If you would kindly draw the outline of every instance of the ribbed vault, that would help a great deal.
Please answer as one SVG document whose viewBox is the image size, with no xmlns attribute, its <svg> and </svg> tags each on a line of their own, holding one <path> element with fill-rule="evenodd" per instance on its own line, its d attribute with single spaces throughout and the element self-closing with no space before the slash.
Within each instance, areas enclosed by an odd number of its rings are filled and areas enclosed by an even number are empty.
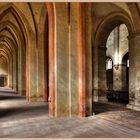
<svg viewBox="0 0 140 140">
<path fill-rule="evenodd" d="M 26 70 L 26 62 L 25 64 L 26 56 L 25 49 L 26 45 L 25 40 L 25 34 L 23 24 L 22 17 L 20 17 L 19 13 L 14 6 L 11 6 L 6 9 L 4 9 L 0 10 L 0 53 L 2 57 L 0 62 L 4 65 L 1 66 L 9 68 L 7 70 L 7 72 L 5 69 L 5 74 L 7 78 L 7 82 L 6 86 L 15 90 L 16 91 L 20 92 L 25 91 L 26 87 L 25 86 L 26 78 L 25 80 Z M 3 73 L 0 73 L 1 74 L 3 75 Z"/>
<path fill-rule="evenodd" d="M 39 90 L 40 86 L 37 80 L 39 76 L 41 82 L 44 76 L 43 71 L 45 69 L 43 64 L 45 60 L 41 57 L 45 57 L 44 54 L 45 36 L 46 38 L 45 32 L 46 34 L 46 16 L 47 12 L 45 4 L 41 4 L 41 2 L 39 5 L 30 3 L 26 3 L 22 4 L 18 3 L 1 3 L 0 6 L 0 65 L 5 71 L 4 73 L 0 72 L 0 75 L 5 75 L 7 78 L 7 82 L 6 86 L 18 92 L 20 94 L 25 96 L 25 92 L 28 100 L 29 98 L 27 97 L 32 96 L 38 96 L 36 92 L 38 91 L 33 91 L 32 90 L 32 88 L 35 90 L 37 89 L 37 85 Z M 44 86 L 42 83 L 42 89 L 40 89 L 41 97 L 45 96 L 44 92 L 42 91 Z M 31 91 L 33 92 L 34 95 L 30 95 Z M 38 69 L 42 69 L 41 74 L 40 76 L 40 70 Z M 39 50 L 37 51 L 38 47 L 39 45 Z M 41 29 L 43 30 L 39 30 L 39 28 Z M 36 83 L 34 82 L 32 81 L 36 81 Z"/>
</svg>

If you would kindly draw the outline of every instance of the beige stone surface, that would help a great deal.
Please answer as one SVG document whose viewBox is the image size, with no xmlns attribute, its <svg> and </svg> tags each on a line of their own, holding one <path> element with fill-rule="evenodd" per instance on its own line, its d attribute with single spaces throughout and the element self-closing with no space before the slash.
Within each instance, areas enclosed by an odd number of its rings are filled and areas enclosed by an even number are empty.
<svg viewBox="0 0 140 140">
<path fill-rule="evenodd" d="M 8 74 L 8 87 L 16 91 L 20 95 L 26 95 L 28 101 L 42 101 L 46 100 L 46 94 L 51 102 L 51 98 L 49 92 L 53 90 L 55 99 L 54 102 L 54 113 L 56 117 L 69 116 L 78 116 L 81 108 L 85 107 L 84 110 L 86 115 L 92 115 L 92 101 L 106 101 L 106 93 L 107 88 L 106 75 L 106 56 L 111 57 L 115 65 L 116 63 L 116 52 L 119 52 L 118 64 L 120 65 L 118 70 L 113 68 L 114 75 L 113 79 L 114 86 L 114 90 L 126 90 L 126 80 L 124 75 L 125 67 L 122 63 L 123 58 L 126 53 L 129 52 L 129 59 L 130 63 L 129 72 L 129 106 L 134 109 L 139 109 L 140 103 L 140 54 L 140 34 L 139 32 L 140 26 L 139 12 L 140 4 L 136 3 L 78 3 L 69 3 L 65 2 L 59 3 L 51 3 L 53 13 L 50 14 L 47 5 L 49 3 L 0 3 L 0 51 L 5 62 L 1 65 L 5 70 L 5 74 Z M 50 50 L 53 50 L 54 58 L 54 64 L 52 64 L 54 68 L 54 74 L 51 70 L 47 73 L 44 69 L 48 70 L 51 62 Z M 54 35 L 52 39 L 54 44 L 50 45 L 51 39 L 49 28 L 53 28 L 52 30 Z M 54 19 L 54 27 L 50 27 L 51 19 Z M 54 81 L 53 85 L 50 85 L 50 76 Z M 48 15 L 54 15 L 54 17 L 49 18 Z M 79 10 L 81 6 L 82 11 Z M 50 47 L 54 47 L 54 50 Z M 80 50 L 80 49 L 82 49 L 82 54 Z"/>
</svg>

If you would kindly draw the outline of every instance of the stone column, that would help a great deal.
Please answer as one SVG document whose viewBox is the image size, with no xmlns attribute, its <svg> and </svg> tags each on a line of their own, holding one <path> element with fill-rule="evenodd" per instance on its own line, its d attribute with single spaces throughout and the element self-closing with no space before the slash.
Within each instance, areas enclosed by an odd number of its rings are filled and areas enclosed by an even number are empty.
<svg viewBox="0 0 140 140">
<path fill-rule="evenodd" d="M 102 46 L 98 48 L 98 91 L 99 101 L 107 101 L 106 94 L 107 85 L 106 84 L 106 47 Z"/>
<path fill-rule="evenodd" d="M 93 49 L 93 62 L 92 66 L 93 70 L 93 101 L 98 102 L 98 49 L 99 48 L 95 47 Z"/>
<path fill-rule="evenodd" d="M 89 3 L 84 4 L 85 8 L 84 7 L 85 14 L 85 18 L 83 22 L 85 25 L 84 30 L 85 28 L 85 58 L 86 56 L 85 65 L 86 76 L 85 79 L 85 84 L 86 88 L 85 86 L 86 102 L 86 115 L 90 115 L 94 114 L 92 112 L 92 88 L 93 90 L 92 85 L 93 80 L 92 75 L 92 45 L 91 41 L 92 35 L 92 5 Z"/>
<path fill-rule="evenodd" d="M 78 91 L 79 93 L 78 84 L 78 76 L 79 72 L 78 65 L 79 52 L 78 47 L 78 33 L 75 33 L 75 31 L 77 31 L 79 26 L 78 25 L 78 19 L 77 17 L 79 13 L 79 10 L 77 10 L 78 4 L 79 3 L 70 3 L 70 24 L 72 25 L 69 25 L 70 33 L 70 44 L 69 48 L 70 48 L 69 52 L 70 56 L 72 56 L 73 57 L 69 57 L 70 62 L 69 67 L 70 65 L 70 69 L 69 78 L 70 84 L 69 88 L 71 93 L 69 102 L 70 106 L 70 112 L 69 110 L 70 116 L 79 115 L 79 96 Z"/>
<path fill-rule="evenodd" d="M 140 111 L 140 46 L 139 48 L 140 44 L 140 34 L 136 34 L 136 35 L 130 38 L 129 39 L 129 104 L 126 106 L 131 109 L 138 110 Z"/>
<path fill-rule="evenodd" d="M 92 114 L 92 94 L 91 90 L 92 82 L 91 58 L 91 27 L 90 23 L 91 13 L 90 5 L 86 5 L 79 3 L 55 3 L 54 6 L 55 25 L 54 32 L 54 47 L 53 51 L 54 59 L 53 63 L 48 63 L 54 65 L 54 85 L 53 83 L 54 90 L 53 94 L 49 94 L 49 111 L 51 115 L 55 117 L 76 116 L 84 117 Z M 52 26 L 49 27 L 49 34 L 52 27 Z M 50 22 L 50 15 L 49 17 L 49 24 Z M 48 11 L 48 15 L 50 14 Z M 51 46 L 51 44 L 48 45 Z M 50 33 L 49 36 L 50 38 Z"/>
<path fill-rule="evenodd" d="M 27 51 L 28 49 L 28 54 L 26 58 L 26 69 L 27 67 L 26 74 L 27 78 L 26 79 L 26 96 L 27 100 L 32 101 L 37 101 L 37 78 L 36 74 L 37 76 L 37 72 L 36 57 L 37 59 L 36 54 L 36 47 L 35 40 L 35 36 L 30 36 L 31 39 L 29 40 L 31 41 L 30 46 L 26 46 L 28 47 Z"/>
<path fill-rule="evenodd" d="M 69 31 L 68 20 L 67 7 L 66 3 L 56 3 L 55 6 L 56 13 L 55 22 L 55 48 L 54 52 L 55 56 L 55 117 L 69 116 L 69 98 L 70 94 L 69 87 Z"/>
<path fill-rule="evenodd" d="M 121 65 L 122 67 L 122 91 L 128 91 L 127 78 L 127 64 L 123 64 Z"/>
</svg>

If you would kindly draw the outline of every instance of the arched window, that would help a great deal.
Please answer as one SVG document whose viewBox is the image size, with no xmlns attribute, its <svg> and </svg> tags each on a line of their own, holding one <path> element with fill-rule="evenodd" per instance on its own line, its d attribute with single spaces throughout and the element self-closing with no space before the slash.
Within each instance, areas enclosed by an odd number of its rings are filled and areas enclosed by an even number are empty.
<svg viewBox="0 0 140 140">
<path fill-rule="evenodd" d="M 112 69 L 113 65 L 112 59 L 108 58 L 106 60 L 106 70 L 111 69 Z"/>
</svg>

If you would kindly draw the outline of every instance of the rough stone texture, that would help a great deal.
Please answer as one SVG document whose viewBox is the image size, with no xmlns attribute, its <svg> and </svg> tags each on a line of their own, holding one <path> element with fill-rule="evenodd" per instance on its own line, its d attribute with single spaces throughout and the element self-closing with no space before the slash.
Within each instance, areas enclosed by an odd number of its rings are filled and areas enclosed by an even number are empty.
<svg viewBox="0 0 140 140">
<path fill-rule="evenodd" d="M 130 59 L 130 73 L 129 71 L 130 78 L 130 82 L 129 80 L 130 86 L 129 90 L 130 94 L 130 101 L 128 105 L 128 109 L 129 108 L 137 110 L 140 110 L 139 105 L 140 107 L 140 91 L 139 93 L 140 89 L 139 85 L 140 83 L 140 71 L 139 73 L 140 65 L 139 63 L 140 59 L 138 46 L 140 45 L 140 40 L 139 42 L 140 36 L 139 35 L 135 36 L 136 37 L 130 39 L 131 43 L 135 43 L 133 45 L 133 49 L 131 45 L 130 47 L 130 58 L 132 57 L 134 58 Z"/>
<path fill-rule="evenodd" d="M 122 24 L 118 26 L 114 29 L 113 30 L 110 34 L 108 38 L 106 46 L 107 46 L 107 50 L 106 55 L 112 59 L 113 63 L 113 65 L 119 64 L 119 68 L 116 70 L 114 65 L 113 72 L 113 90 L 124 91 L 126 91 L 127 90 L 125 76 L 124 76 L 126 72 L 126 70 L 123 63 L 123 59 L 124 55 L 128 52 L 129 45 L 128 47 L 128 30 L 126 26 L 127 25 Z"/>
<path fill-rule="evenodd" d="M 122 82 L 122 67 L 120 64 L 119 67 L 116 71 L 115 67 L 113 67 L 113 90 L 122 91 L 123 90 L 122 87 L 123 87 Z"/>
<path fill-rule="evenodd" d="M 78 30 L 78 17 L 77 19 L 78 13 L 78 3 L 70 3 L 70 26 L 69 24 L 70 32 L 70 51 L 69 60 L 71 61 L 70 64 L 70 71 L 69 76 L 70 74 L 70 79 L 69 79 L 71 84 L 70 84 L 71 86 L 69 87 L 71 92 L 70 95 L 71 93 L 71 99 L 69 99 L 71 103 L 70 102 L 71 106 L 70 105 L 71 114 L 72 116 L 77 114 L 78 116 L 79 112 L 79 95 L 78 90 L 79 92 L 78 86 L 79 88 L 78 83 L 78 71 L 79 73 L 78 66 L 78 62 L 79 64 L 78 59 L 79 55 L 78 44 L 78 32 L 76 33 L 74 32 Z"/>
<path fill-rule="evenodd" d="M 106 58 L 106 49 L 103 45 L 102 47 L 99 47 L 98 50 L 98 59 L 99 63 L 98 70 L 98 79 L 99 77 L 98 86 L 98 91 L 99 101 L 107 101 L 106 96 L 107 85 L 106 78 L 106 60 L 105 62 Z"/>
<path fill-rule="evenodd" d="M 119 24 L 125 24 L 128 29 L 130 37 L 134 37 L 129 43 L 130 47 L 130 54 L 131 58 L 130 63 L 130 89 L 129 87 L 130 95 L 130 105 L 136 105 L 138 109 L 140 103 L 139 92 L 139 71 L 140 67 L 139 60 L 139 37 L 136 37 L 139 33 L 139 12 L 136 8 L 140 8 L 140 5 L 135 3 L 128 4 L 128 3 L 70 3 L 50 3 L 53 7 L 51 11 L 54 16 L 48 17 L 50 14 L 46 6 L 48 3 L 14 3 L 0 3 L 0 41 L 2 54 L 6 59 L 8 63 L 9 87 L 14 89 L 20 95 L 26 95 L 27 100 L 32 101 L 41 101 L 46 100 L 46 86 L 49 86 L 49 91 L 53 92 L 55 99 L 50 99 L 50 103 L 55 102 L 55 106 L 52 107 L 52 114 L 57 117 L 68 116 L 78 116 L 80 108 L 84 108 L 84 113 L 91 116 L 92 102 L 92 94 L 93 96 L 93 100 L 105 100 L 106 80 L 105 60 L 106 58 L 105 51 L 101 51 L 100 47 L 106 48 L 107 39 L 110 33 L 117 39 L 110 40 L 110 47 L 113 42 L 117 42 L 114 50 L 118 50 L 117 45 L 119 44 L 120 48 L 119 51 L 121 55 L 119 62 L 127 51 L 128 40 L 123 37 L 128 35 L 128 33 L 125 26 Z M 121 82 L 121 65 L 116 74 L 115 79 L 119 79 L 118 83 L 114 81 L 116 83 L 115 90 L 120 90 L 123 86 Z M 116 34 L 111 32 L 116 26 L 120 26 L 120 42 L 117 43 L 118 37 Z M 51 37 L 47 29 L 51 29 L 53 33 Z M 45 63 L 46 57 L 48 54 L 49 64 Z M 46 67 L 50 70 L 48 75 L 46 73 Z M 48 84 L 46 76 L 50 78 Z M 50 48 L 52 43 L 54 48 Z M 80 12 L 79 8 L 80 6 L 82 10 Z M 52 58 L 55 60 L 53 64 Z M 82 82 L 78 80 L 82 78 Z M 114 55 L 112 52 L 112 58 Z"/>
<path fill-rule="evenodd" d="M 58 3 L 55 5 L 56 13 L 56 24 L 55 34 L 56 38 L 55 43 L 55 63 L 56 67 L 55 74 L 56 79 L 55 84 L 55 108 L 56 108 L 55 112 L 55 116 L 59 117 L 60 116 L 68 116 L 69 112 L 69 34 L 68 19 L 67 8 L 66 3 Z"/>
<path fill-rule="evenodd" d="M 48 59 L 49 52 L 48 37 L 48 28 L 47 11 L 45 5 L 40 3 L 41 4 L 35 4 L 35 9 L 33 8 L 35 13 L 37 13 L 36 17 L 38 22 L 37 27 L 37 41 L 38 45 L 36 49 L 37 57 L 37 100 L 46 100 L 46 96 L 47 96 L 49 91 L 48 91 L 47 87 L 48 89 L 49 84 L 48 80 L 49 74 L 47 71 L 49 66 Z M 45 87 L 46 89 L 46 90 L 44 89 Z M 46 68 L 46 72 L 45 70 Z M 41 10 L 38 10 L 39 9 Z"/>
<path fill-rule="evenodd" d="M 93 81 L 92 76 L 92 58 L 91 60 L 92 56 L 92 45 L 91 40 L 92 36 L 92 32 L 91 32 L 93 24 L 92 26 L 92 7 L 91 3 L 87 3 L 89 4 L 85 4 L 85 42 L 86 40 L 85 44 L 87 45 L 85 45 L 86 53 L 85 51 L 86 55 L 86 61 L 85 59 L 86 63 L 86 92 L 85 90 L 86 94 L 86 114 L 88 115 L 92 115 L 92 85 Z"/>
</svg>

